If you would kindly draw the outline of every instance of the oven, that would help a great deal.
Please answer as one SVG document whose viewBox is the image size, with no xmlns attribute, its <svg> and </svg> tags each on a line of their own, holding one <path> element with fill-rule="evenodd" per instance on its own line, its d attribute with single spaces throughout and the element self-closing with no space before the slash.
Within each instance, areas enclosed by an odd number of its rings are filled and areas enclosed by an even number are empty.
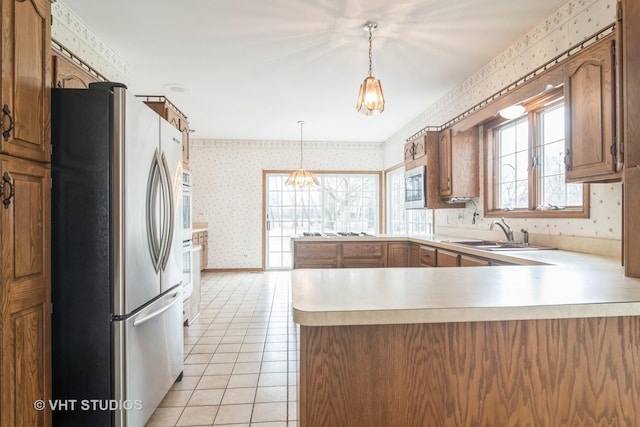
<svg viewBox="0 0 640 427">
<path fill-rule="evenodd" d="M 192 241 L 192 197 L 191 176 L 191 172 L 183 169 L 183 186 L 182 190 L 183 198 L 183 234 L 182 241 Z"/>
</svg>

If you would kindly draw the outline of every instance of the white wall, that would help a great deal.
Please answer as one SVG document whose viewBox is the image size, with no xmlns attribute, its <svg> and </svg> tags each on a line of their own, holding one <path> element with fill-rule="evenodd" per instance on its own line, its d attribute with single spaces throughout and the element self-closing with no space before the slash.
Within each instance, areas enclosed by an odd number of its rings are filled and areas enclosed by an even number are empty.
<svg viewBox="0 0 640 427">
<path fill-rule="evenodd" d="M 407 138 L 428 126 L 439 126 L 476 105 L 578 43 L 615 21 L 616 0 L 570 0 L 511 45 L 483 67 L 415 118 L 386 141 L 384 151 L 384 166 L 388 168 L 403 161 L 403 146 Z M 528 228 L 531 233 L 554 236 L 573 236 L 603 239 L 621 240 L 622 230 L 622 185 L 618 184 L 591 184 L 590 194 L 591 198 L 590 219 L 516 219 L 508 221 L 514 229 Z M 488 230 L 491 220 L 481 218 L 472 225 L 473 206 L 469 203 L 466 209 L 448 209 L 435 211 L 435 233 L 446 233 L 453 232 L 473 237 Z M 483 202 L 482 198 L 475 201 L 481 213 Z M 498 231 L 494 237 L 501 237 Z"/>
<path fill-rule="evenodd" d="M 190 160 L 193 182 L 193 208 L 194 222 L 207 222 L 209 226 L 209 247 L 208 268 L 260 268 L 262 264 L 262 248 L 263 170 L 292 170 L 300 167 L 300 141 L 249 141 L 219 140 L 194 140 L 191 145 Z M 319 142 L 304 141 L 304 167 L 309 170 L 340 171 L 358 170 L 363 171 L 379 171 L 383 169 L 383 143 Z"/>
</svg>

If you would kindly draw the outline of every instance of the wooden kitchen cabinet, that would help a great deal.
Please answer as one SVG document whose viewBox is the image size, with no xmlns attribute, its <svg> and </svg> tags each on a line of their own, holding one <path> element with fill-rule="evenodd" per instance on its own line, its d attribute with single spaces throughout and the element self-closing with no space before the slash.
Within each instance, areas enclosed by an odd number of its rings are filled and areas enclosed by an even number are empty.
<svg viewBox="0 0 640 427">
<path fill-rule="evenodd" d="M 0 155 L 0 174 L 3 192 L 0 210 L 1 254 L 3 262 L 0 271 L 0 334 L 1 340 L 0 363 L 0 426 L 51 426 L 51 413 L 47 405 L 45 411 L 35 411 L 32 403 L 41 399 L 47 401 L 51 398 L 51 255 L 50 243 L 51 235 L 50 210 L 51 175 L 49 165 Z"/>
<path fill-rule="evenodd" d="M 294 242 L 294 264 L 293 268 L 337 268 L 339 255 L 340 243 L 336 242 Z"/>
<path fill-rule="evenodd" d="M 450 251 L 441 249 L 438 249 L 437 258 L 437 267 L 458 267 L 460 264 L 460 254 L 455 252 Z"/>
<path fill-rule="evenodd" d="M 53 73 L 53 86 L 57 88 L 70 88 L 85 89 L 89 87 L 89 84 L 100 81 L 97 77 L 92 74 L 87 70 L 83 69 L 80 65 L 73 62 L 69 59 L 55 52 L 52 53 Z"/>
<path fill-rule="evenodd" d="M 465 131 L 460 131 L 454 134 L 451 129 L 446 129 L 440 132 L 438 136 L 439 185 L 439 193 L 442 198 L 466 198 L 479 196 L 479 131 L 476 126 Z"/>
<path fill-rule="evenodd" d="M 481 266 L 487 266 L 491 265 L 490 260 L 470 255 L 460 254 L 459 265 L 460 267 Z"/>
<path fill-rule="evenodd" d="M 564 66 L 565 141 L 566 182 L 591 182 L 617 180 L 622 178 L 618 164 L 620 149 L 617 145 L 615 137 L 616 132 L 615 95 L 616 86 L 614 69 L 615 41 L 614 35 L 610 35 L 601 41 L 585 49 L 567 60 Z"/>
<path fill-rule="evenodd" d="M 396 243 L 387 243 L 387 267 L 410 267 L 410 245 L 407 243 L 400 242 Z"/>
<path fill-rule="evenodd" d="M 2 62 L 1 95 L 0 106 L 2 117 L 2 135 L 0 135 L 0 153 L 43 162 L 49 162 L 51 153 L 50 124 L 50 92 L 51 86 L 50 61 L 50 44 L 51 6 L 49 0 L 24 1 L 20 0 L 1 0 L 1 17 L 2 47 L 0 51 Z"/>
<path fill-rule="evenodd" d="M 421 158 L 427 154 L 426 147 L 426 143 L 425 138 L 419 137 L 412 141 L 405 144 L 404 147 L 404 158 L 405 162 L 415 160 Z"/>
<path fill-rule="evenodd" d="M 51 174 L 50 170 L 51 140 L 51 66 L 50 45 L 51 5 L 49 0 L 0 0 L 1 63 L 0 98 L 1 131 L 0 144 L 0 251 L 2 261 L 0 275 L 0 427 L 29 426 L 51 426 L 52 415 L 48 404 L 42 412 L 34 409 L 34 401 L 52 399 L 51 376 Z"/>
<path fill-rule="evenodd" d="M 187 116 L 172 103 L 168 99 L 163 96 L 139 96 L 147 105 L 176 128 L 182 132 L 182 143 L 183 163 L 189 165 L 190 147 L 190 130 Z"/>
<path fill-rule="evenodd" d="M 437 253 L 436 249 L 428 246 L 420 245 L 419 248 L 419 267 L 436 267 Z"/>
<path fill-rule="evenodd" d="M 386 243 L 382 242 L 343 242 L 341 246 L 341 267 L 346 268 L 358 268 L 381 267 L 386 267 Z"/>
<path fill-rule="evenodd" d="M 410 243 L 409 246 L 409 267 L 419 267 L 420 259 L 420 245 L 419 245 L 415 243 Z"/>
<path fill-rule="evenodd" d="M 452 169 L 451 146 L 451 129 L 445 129 L 438 134 L 438 150 L 439 172 L 439 193 L 441 197 L 450 197 L 452 194 L 452 187 L 451 183 L 452 179 Z"/>
</svg>

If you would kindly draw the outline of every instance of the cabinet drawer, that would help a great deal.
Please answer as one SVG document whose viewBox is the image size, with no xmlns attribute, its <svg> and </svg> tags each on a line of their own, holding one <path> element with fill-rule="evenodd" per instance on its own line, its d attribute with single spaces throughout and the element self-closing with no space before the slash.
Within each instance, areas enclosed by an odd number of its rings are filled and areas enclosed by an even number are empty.
<svg viewBox="0 0 640 427">
<path fill-rule="evenodd" d="M 338 243 L 296 243 L 294 246 L 295 257 L 308 259 L 312 258 L 321 259 L 337 259 L 338 253 Z"/>
<path fill-rule="evenodd" d="M 383 260 L 380 258 L 356 258 L 352 259 L 343 259 L 341 265 L 342 268 L 378 268 L 385 267 Z"/>
<path fill-rule="evenodd" d="M 419 251 L 419 262 L 420 266 L 425 266 L 436 267 L 436 249 L 431 247 L 424 246 L 420 246 Z"/>
<path fill-rule="evenodd" d="M 342 243 L 342 258 L 367 257 L 382 257 L 384 254 L 384 243 Z"/>
</svg>

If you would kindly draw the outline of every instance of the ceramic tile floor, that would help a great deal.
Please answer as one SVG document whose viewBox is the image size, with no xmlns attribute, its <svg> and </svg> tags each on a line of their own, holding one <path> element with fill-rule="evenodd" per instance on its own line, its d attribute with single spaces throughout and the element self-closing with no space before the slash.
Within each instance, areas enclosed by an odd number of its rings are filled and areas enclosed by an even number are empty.
<svg viewBox="0 0 640 427">
<path fill-rule="evenodd" d="M 292 320 L 290 304 L 290 271 L 257 273 L 203 273 L 201 280 L 202 291 L 201 314 L 192 325 L 184 328 L 185 362 L 183 380 L 173 386 L 147 423 L 147 427 L 170 426 L 239 426 L 286 427 L 297 426 L 297 397 L 298 335 L 296 326 Z"/>
</svg>

